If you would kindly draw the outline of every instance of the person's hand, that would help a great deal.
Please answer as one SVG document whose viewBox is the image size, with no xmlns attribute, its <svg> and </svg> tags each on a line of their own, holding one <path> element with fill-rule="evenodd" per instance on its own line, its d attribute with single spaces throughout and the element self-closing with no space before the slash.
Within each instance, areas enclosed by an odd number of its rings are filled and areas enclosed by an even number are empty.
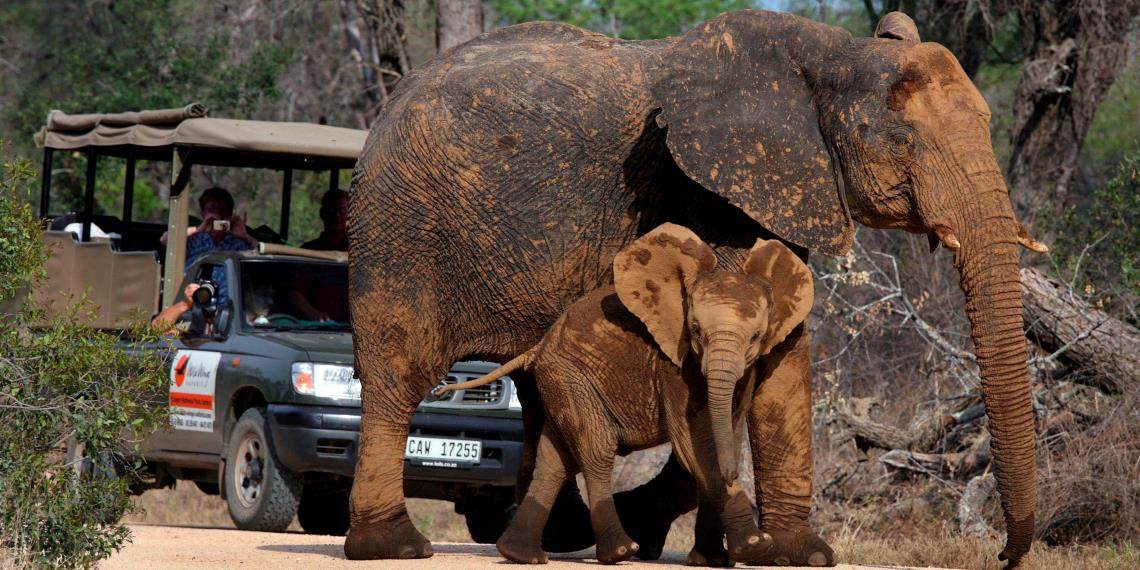
<svg viewBox="0 0 1140 570">
<path fill-rule="evenodd" d="M 256 240 L 253 237 L 249 235 L 247 227 L 247 214 L 238 215 L 236 214 L 230 217 L 230 232 L 236 237 L 252 245 L 256 244 Z"/>
<path fill-rule="evenodd" d="M 196 232 L 208 232 L 213 230 L 213 223 L 216 219 L 213 215 L 208 215 L 196 229 Z"/>
<path fill-rule="evenodd" d="M 193 295 L 196 290 L 200 288 L 200 285 L 196 283 L 188 283 L 184 289 L 183 293 L 185 298 L 184 303 L 186 307 L 186 310 L 191 310 L 193 303 Z"/>
</svg>

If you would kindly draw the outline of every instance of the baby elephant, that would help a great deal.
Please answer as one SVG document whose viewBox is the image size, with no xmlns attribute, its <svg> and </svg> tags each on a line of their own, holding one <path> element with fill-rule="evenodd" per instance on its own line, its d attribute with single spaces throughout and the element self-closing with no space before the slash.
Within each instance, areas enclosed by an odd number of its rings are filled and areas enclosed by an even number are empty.
<svg viewBox="0 0 1140 570">
<path fill-rule="evenodd" d="M 548 513 L 561 486 L 580 469 L 585 478 L 599 562 L 615 563 L 632 557 L 639 547 L 623 531 L 612 498 L 612 469 L 615 456 L 670 441 L 683 466 L 694 476 L 699 492 L 696 545 L 689 556 L 689 564 L 722 565 L 761 558 L 772 539 L 758 530 L 750 505 L 736 478 L 742 426 L 756 381 L 753 363 L 769 352 L 806 318 L 814 300 L 811 273 L 800 259 L 778 241 L 758 240 L 739 271 L 715 271 L 715 252 L 687 228 L 665 223 L 632 243 L 614 258 L 614 286 L 593 292 L 571 306 L 532 349 L 479 380 L 438 388 L 436 393 L 482 385 L 520 368 L 533 372 L 547 415 L 539 443 L 533 481 L 513 520 L 497 544 L 499 551 L 512 562 L 545 563 L 540 541 Z"/>
</svg>

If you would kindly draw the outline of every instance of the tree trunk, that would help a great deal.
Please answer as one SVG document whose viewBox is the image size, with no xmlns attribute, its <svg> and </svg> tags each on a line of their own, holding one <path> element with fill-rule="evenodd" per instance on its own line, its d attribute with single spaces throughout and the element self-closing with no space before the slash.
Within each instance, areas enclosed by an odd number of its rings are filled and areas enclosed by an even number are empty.
<svg viewBox="0 0 1140 570">
<path fill-rule="evenodd" d="M 364 97 L 368 101 L 367 109 L 362 119 L 363 126 L 368 127 L 379 112 L 386 104 L 392 88 L 410 69 L 404 27 L 404 0 L 340 0 L 340 11 L 350 55 L 360 66 Z"/>
<path fill-rule="evenodd" d="M 437 17 L 436 40 L 439 53 L 473 39 L 483 31 L 483 21 L 482 2 L 478 0 L 437 0 Z"/>
<path fill-rule="evenodd" d="M 1099 104 L 1124 66 L 1128 49 L 1127 35 L 1132 26 L 1140 0 L 1059 0 L 1048 2 L 1036 0 L 1016 0 L 1022 28 L 1022 43 L 1027 56 L 1015 94 L 1015 116 L 1011 131 L 1011 156 L 1007 172 L 1016 211 L 1028 225 L 1038 213 L 1046 217 L 1060 213 L 1069 203 L 1069 186 L 1074 173 L 1079 151 Z"/>
<path fill-rule="evenodd" d="M 1038 270 L 1026 268 L 1021 270 L 1025 323 L 1029 338 L 1049 352 L 1054 353 L 1056 359 L 1079 371 L 1091 372 L 1092 384 L 1114 393 L 1134 393 L 1140 389 L 1140 331 L 1086 303 L 1061 284 L 1047 277 Z"/>
</svg>

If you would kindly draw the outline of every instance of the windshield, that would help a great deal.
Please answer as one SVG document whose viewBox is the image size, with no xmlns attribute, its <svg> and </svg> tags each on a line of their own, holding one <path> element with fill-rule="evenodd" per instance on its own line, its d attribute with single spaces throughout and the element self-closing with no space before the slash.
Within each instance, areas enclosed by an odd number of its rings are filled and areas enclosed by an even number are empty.
<svg viewBox="0 0 1140 570">
<path fill-rule="evenodd" d="M 349 330 L 347 267 L 343 264 L 259 260 L 242 262 L 243 324 L 248 328 L 276 330 Z"/>
</svg>

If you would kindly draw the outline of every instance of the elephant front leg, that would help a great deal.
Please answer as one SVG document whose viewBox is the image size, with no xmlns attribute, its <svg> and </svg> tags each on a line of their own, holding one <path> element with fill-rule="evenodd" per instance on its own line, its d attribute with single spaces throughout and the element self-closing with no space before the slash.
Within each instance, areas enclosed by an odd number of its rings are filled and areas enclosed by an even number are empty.
<svg viewBox="0 0 1140 570">
<path fill-rule="evenodd" d="M 835 564 L 834 553 L 827 543 L 810 528 L 808 521 L 812 499 L 811 400 L 810 335 L 802 324 L 798 332 L 793 332 L 784 343 L 765 360 L 759 386 L 749 412 L 748 421 L 755 476 L 757 503 L 760 511 L 761 529 L 773 537 L 773 544 L 761 558 L 748 561 L 758 565 L 788 565 L 831 566 Z"/>
<path fill-rule="evenodd" d="M 400 382 L 391 381 L 365 387 L 363 395 L 359 454 L 350 499 L 350 527 L 344 546 L 345 557 L 356 560 L 425 558 L 433 555 L 431 544 L 415 527 L 408 515 L 403 494 L 403 480 L 404 454 L 411 415 L 420 397 L 407 394 Z"/>
</svg>

